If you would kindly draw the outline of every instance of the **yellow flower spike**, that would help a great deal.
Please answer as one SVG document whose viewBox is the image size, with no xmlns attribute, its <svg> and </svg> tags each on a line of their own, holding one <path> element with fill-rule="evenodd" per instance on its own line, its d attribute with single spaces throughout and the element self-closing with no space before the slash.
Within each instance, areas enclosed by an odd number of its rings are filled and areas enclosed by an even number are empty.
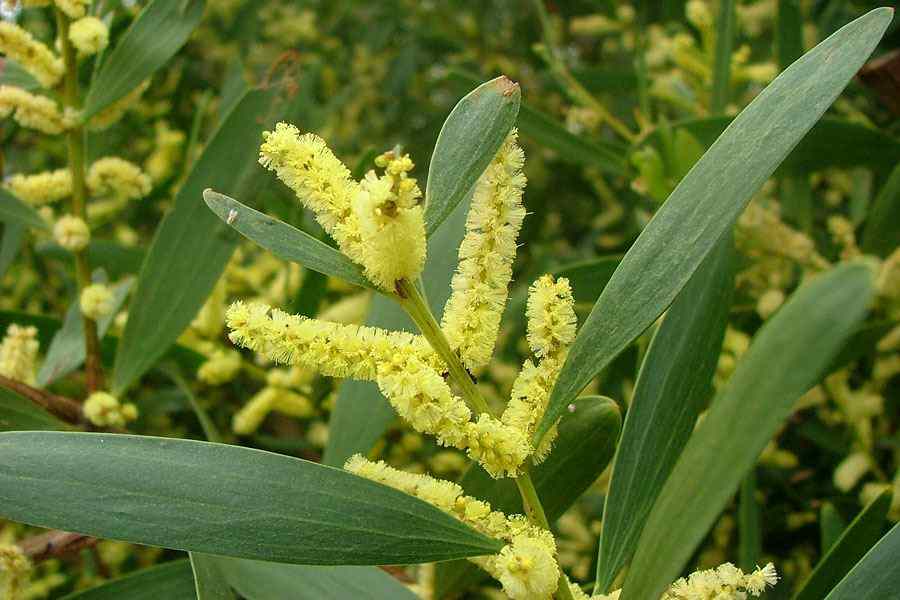
<svg viewBox="0 0 900 600">
<path fill-rule="evenodd" d="M 162 182 L 173 173 L 181 156 L 181 151 L 186 139 L 185 133 L 171 128 L 167 122 L 162 120 L 155 123 L 155 133 L 154 150 L 145 161 L 144 169 L 154 183 Z"/>
<path fill-rule="evenodd" d="M 376 328 L 353 325 L 344 325 L 298 316 L 293 316 L 259 303 L 235 302 L 226 312 L 226 324 L 231 330 L 230 339 L 235 343 L 257 352 L 275 362 L 297 365 L 318 371 L 326 375 L 373 381 L 377 377 L 379 364 L 390 362 L 396 354 L 414 357 L 433 368 L 441 368 L 441 362 L 422 337 L 404 332 L 391 332 Z"/>
<path fill-rule="evenodd" d="M 399 279 L 417 280 L 424 266 L 426 249 L 426 238 L 422 206 L 417 204 L 421 194 L 413 180 L 396 178 L 389 175 L 379 177 L 371 170 L 362 182 L 352 202 L 353 212 L 357 219 L 361 241 L 361 252 L 360 263 L 364 268 L 366 276 L 384 291 L 393 292 Z M 412 181 L 412 186 L 402 185 Z"/>
<path fill-rule="evenodd" d="M 310 417 L 314 412 L 312 402 L 306 397 L 284 388 L 268 386 L 253 396 L 249 402 L 238 412 L 232 418 L 232 429 L 236 435 L 249 435 L 256 432 L 270 412 L 277 411 L 294 417 Z"/>
<path fill-rule="evenodd" d="M 354 261 L 361 264 L 359 232 L 351 208 L 351 204 L 359 186 L 352 178 L 349 170 L 333 153 L 321 138 L 311 133 L 301 135 L 297 127 L 286 123 L 278 123 L 274 131 L 264 132 L 259 161 L 262 166 L 274 172 L 283 183 L 293 190 L 302 204 L 314 212 L 319 223 L 335 240 L 343 252 Z"/>
<path fill-rule="evenodd" d="M 61 246 L 69 251 L 76 252 L 84 249 L 89 244 L 91 235 L 88 225 L 80 218 L 70 215 L 64 215 L 58 219 L 53 228 L 53 236 L 55 241 Z"/>
<path fill-rule="evenodd" d="M 71 19 L 79 19 L 84 16 L 87 8 L 90 4 L 91 0 L 53 0 L 58 9 Z"/>
<path fill-rule="evenodd" d="M 767 588 L 775 585 L 779 579 L 774 566 L 770 563 L 747 574 L 730 563 L 725 563 L 716 568 L 693 572 L 686 578 L 678 579 L 663 595 L 660 600 L 692 600 L 696 598 L 712 598 L 735 599 L 751 597 L 759 597 Z"/>
<path fill-rule="evenodd" d="M 240 355 L 237 351 L 230 349 L 218 349 L 197 369 L 197 376 L 198 380 L 208 385 L 215 386 L 222 385 L 231 381 L 237 376 L 240 371 L 242 364 L 242 360 Z"/>
<path fill-rule="evenodd" d="M 564 278 L 555 281 L 551 275 L 543 275 L 529 289 L 526 312 L 527 322 L 527 339 L 531 349 L 537 357 L 556 356 L 567 348 L 575 338 L 577 321 L 574 309 L 574 300 L 568 279 Z"/>
<path fill-rule="evenodd" d="M 512 264 L 515 257 L 517 237 L 525 214 L 522 198 L 526 180 L 522 170 L 524 154 L 517 144 L 517 132 L 513 129 L 477 184 L 467 218 L 465 236 L 459 248 L 459 264 L 451 283 L 452 292 L 444 311 L 442 327 L 452 348 L 458 351 L 466 367 L 474 370 L 488 363 L 493 353 L 502 314 L 507 298 L 507 287 L 512 275 Z"/>
<path fill-rule="evenodd" d="M 28 582 L 32 567 L 31 563 L 22 551 L 19 546 L 12 544 L 7 545 L 0 545 L 0 597 L 7 599 L 14 600 L 19 597 Z"/>
<path fill-rule="evenodd" d="M 467 433 L 471 412 L 462 399 L 454 395 L 441 375 L 412 352 L 401 350 L 393 355 L 389 361 L 380 362 L 378 366 L 377 382 L 380 390 L 399 414 L 417 431 L 435 435 L 439 444 L 460 447 L 467 441 Z"/>
<path fill-rule="evenodd" d="M 14 86 L 0 85 L 0 119 L 11 115 L 21 126 L 39 131 L 48 134 L 60 134 L 68 127 L 68 118 L 61 113 L 56 103 L 47 97 L 32 94 L 25 90 Z"/>
<path fill-rule="evenodd" d="M 0 52 L 19 64 L 34 77 L 44 88 L 52 88 L 58 83 L 64 72 L 63 61 L 57 56 L 45 45 L 33 37 L 30 33 L 13 23 L 6 21 L 0 21 Z"/>
<path fill-rule="evenodd" d="M 95 54 L 101 51 L 107 47 L 109 40 L 109 32 L 107 26 L 98 18 L 91 16 L 85 16 L 72 23 L 69 32 L 69 39 L 78 52 L 79 56 L 87 56 Z"/>
<path fill-rule="evenodd" d="M 531 452 L 529 440 L 524 431 L 516 427 L 505 424 L 491 415 L 481 414 L 476 422 L 468 423 L 466 444 L 469 457 L 477 461 L 494 478 L 517 476 L 523 463 Z"/>
<path fill-rule="evenodd" d="M 40 206 L 56 202 L 70 196 L 72 192 L 71 170 L 67 169 L 52 170 L 32 175 L 14 174 L 5 184 L 15 196 L 33 206 Z"/>
<path fill-rule="evenodd" d="M 134 420 L 139 416 L 136 406 L 130 403 L 122 404 L 115 396 L 103 391 L 98 391 L 91 394 L 85 401 L 82 409 L 85 416 L 93 425 L 100 427 L 123 427 L 129 422 Z"/>
<path fill-rule="evenodd" d="M 107 285 L 96 283 L 88 286 L 83 289 L 80 296 L 80 304 L 81 312 L 86 316 L 95 320 L 110 315 L 114 308 L 114 297 Z"/>
<path fill-rule="evenodd" d="M 456 517 L 484 534 L 507 542 L 498 555 L 468 559 L 483 568 L 502 583 L 507 594 L 515 600 L 544 600 L 555 591 L 558 578 L 558 567 L 554 557 L 556 552 L 555 542 L 550 532 L 532 525 L 521 515 L 507 516 L 501 512 L 492 510 L 490 504 L 465 495 L 458 484 L 422 474 L 409 473 L 392 468 L 382 461 L 372 462 L 357 454 L 347 460 L 344 469 L 357 475 L 389 486 L 419 498 Z"/>
<path fill-rule="evenodd" d="M 124 201 L 141 198 L 150 193 L 152 186 L 151 179 L 137 165 L 117 157 L 104 157 L 94 162 L 90 167 L 86 176 L 86 183 L 93 196 L 107 196 L 120 201 Z"/>
<path fill-rule="evenodd" d="M 36 359 L 39 349 L 39 343 L 37 339 L 37 329 L 32 326 L 20 326 L 12 323 L 7 329 L 5 336 L 0 344 L 0 375 L 31 385 L 35 382 Z"/>
</svg>

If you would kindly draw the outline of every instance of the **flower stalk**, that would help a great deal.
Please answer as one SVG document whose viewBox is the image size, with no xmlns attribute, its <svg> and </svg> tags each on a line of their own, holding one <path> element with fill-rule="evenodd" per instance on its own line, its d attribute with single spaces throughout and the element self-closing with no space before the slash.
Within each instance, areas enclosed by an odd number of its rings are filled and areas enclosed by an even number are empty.
<svg viewBox="0 0 900 600">
<path fill-rule="evenodd" d="M 72 215 L 86 222 L 85 146 L 84 131 L 81 122 L 75 122 L 67 131 L 68 154 L 72 185 Z M 59 40 L 65 65 L 63 96 L 64 107 L 74 113 L 80 110 L 78 82 L 77 55 L 69 37 L 71 20 L 57 8 L 56 13 Z M 104 379 L 101 360 L 97 324 L 94 319 L 82 313 L 86 355 L 85 354 L 86 382 L 89 393 L 102 389 Z M 91 285 L 90 267 L 88 263 L 86 249 L 74 250 L 75 274 L 79 297 L 82 291 Z"/>
</svg>

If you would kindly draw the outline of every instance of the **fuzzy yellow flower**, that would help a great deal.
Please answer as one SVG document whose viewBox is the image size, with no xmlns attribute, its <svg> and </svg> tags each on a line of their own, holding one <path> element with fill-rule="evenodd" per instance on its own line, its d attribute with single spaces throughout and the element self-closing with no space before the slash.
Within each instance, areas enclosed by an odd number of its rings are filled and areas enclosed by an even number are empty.
<svg viewBox="0 0 900 600">
<path fill-rule="evenodd" d="M 267 386 L 253 396 L 249 402 L 238 412 L 233 416 L 232 429 L 238 435 L 249 435 L 256 431 L 271 411 L 275 411 L 295 417 L 311 417 L 314 413 L 314 408 L 311 400 L 307 397 L 284 387 Z"/>
<path fill-rule="evenodd" d="M 25 90 L 14 86 L 0 85 L 0 118 L 12 116 L 21 126 L 49 134 L 60 134 L 67 128 L 69 121 L 60 111 L 56 103 L 47 97 L 32 94 Z"/>
<path fill-rule="evenodd" d="M 233 380 L 240 371 L 242 364 L 242 360 L 240 354 L 234 350 L 229 349 L 225 350 L 217 350 L 197 369 L 197 376 L 198 380 L 206 384 L 214 386 L 218 386 Z"/>
<path fill-rule="evenodd" d="M 515 257 L 517 237 L 525 214 L 522 198 L 526 180 L 522 170 L 525 156 L 517 144 L 517 132 L 513 129 L 478 182 L 471 203 L 466 224 L 466 233 L 459 249 L 459 265 L 451 281 L 452 292 L 443 313 L 442 328 L 452 348 L 457 350 L 467 368 L 473 370 L 485 365 L 491 358 L 499 331 L 500 321 L 507 298 L 507 288 L 512 275 L 512 264 Z"/>
<path fill-rule="evenodd" d="M 87 56 L 95 54 L 101 51 L 107 47 L 109 40 L 109 32 L 107 26 L 98 18 L 91 16 L 85 16 L 72 23 L 69 32 L 69 38 L 73 45 L 81 56 Z"/>
<path fill-rule="evenodd" d="M 131 403 L 122 404 L 115 396 L 103 391 L 98 391 L 91 394 L 85 401 L 83 407 L 83 412 L 86 418 L 94 425 L 100 427 L 124 427 L 127 423 L 135 420 L 138 416 L 137 407 Z"/>
<path fill-rule="evenodd" d="M 76 252 L 83 250 L 88 244 L 90 240 L 90 230 L 84 220 L 71 215 L 64 215 L 58 219 L 54 226 L 53 231 L 54 240 L 61 246 L 69 251 Z"/>
<path fill-rule="evenodd" d="M 58 201 L 70 196 L 72 192 L 72 184 L 71 173 L 69 169 L 60 169 L 52 171 L 48 171 L 32 175 L 14 174 L 5 184 L 15 196 L 33 206 L 40 206 Z"/>
<path fill-rule="evenodd" d="M 0 375 L 31 385 L 35 383 L 36 360 L 39 348 L 39 343 L 37 339 L 37 329 L 32 326 L 21 326 L 13 324 L 8 327 L 5 336 L 0 344 Z"/>
<path fill-rule="evenodd" d="M 117 200 L 123 201 L 142 198 L 151 192 L 152 184 L 151 179 L 136 165 L 118 157 L 104 157 L 94 162 L 90 167 L 86 176 L 86 183 L 92 194 L 96 196 L 109 196 Z"/>
<path fill-rule="evenodd" d="M 81 312 L 89 318 L 96 320 L 111 314 L 114 308 L 114 298 L 113 294 L 107 286 L 99 283 L 95 283 L 88 286 L 83 289 L 80 296 L 80 304 Z"/>
<path fill-rule="evenodd" d="M 27 584 L 32 567 L 31 562 L 18 546 L 14 545 L 2 544 L 0 548 L 0 597 L 7 599 L 14 599 L 20 596 Z"/>
<path fill-rule="evenodd" d="M 91 0 L 53 0 L 59 10 L 66 14 L 71 19 L 79 19 L 84 16 L 87 8 L 90 4 Z"/>
<path fill-rule="evenodd" d="M 353 212 L 358 223 L 361 241 L 361 263 L 368 278 L 383 290 L 393 292 L 399 279 L 416 280 L 423 269 L 426 251 L 426 241 L 423 211 L 419 202 L 421 194 L 415 180 L 406 176 L 407 171 L 413 167 L 408 155 L 390 162 L 387 166 L 389 172 L 379 177 L 371 170 L 361 183 L 352 203 Z"/>
<path fill-rule="evenodd" d="M 58 83 L 64 71 L 63 61 L 58 57 L 45 45 L 34 38 L 31 34 L 15 24 L 7 21 L 0 21 L 0 52 L 19 64 L 34 77 L 43 87 L 52 88 Z"/>
<path fill-rule="evenodd" d="M 488 536 L 507 542 L 498 555 L 469 558 L 501 582 L 505 593 L 514 600 L 545 600 L 556 591 L 558 580 L 558 567 L 555 559 L 556 545 L 551 533 L 532 525 L 521 515 L 508 516 L 492 509 L 489 503 L 465 495 L 458 484 L 422 474 L 407 473 L 393 468 L 382 461 L 373 462 L 355 454 L 346 463 L 344 468 L 354 474 L 389 486 L 419 498 L 452 515 Z"/>
</svg>

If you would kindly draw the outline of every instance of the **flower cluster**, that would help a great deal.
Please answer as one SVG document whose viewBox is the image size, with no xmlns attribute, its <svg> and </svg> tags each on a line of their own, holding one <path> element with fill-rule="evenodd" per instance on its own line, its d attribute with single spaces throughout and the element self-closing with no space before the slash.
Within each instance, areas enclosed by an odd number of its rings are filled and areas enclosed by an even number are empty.
<svg viewBox="0 0 900 600">
<path fill-rule="evenodd" d="M 31 385 L 34 384 L 36 361 L 39 345 L 37 338 L 37 328 L 30 326 L 20 326 L 12 323 L 8 328 L 5 336 L 0 344 L 0 375 Z"/>
<path fill-rule="evenodd" d="M 466 495 L 458 484 L 424 475 L 408 473 L 393 468 L 381 461 L 372 462 L 356 454 L 347 461 L 345 469 L 357 475 L 389 486 L 419 498 L 452 515 L 488 536 L 503 540 L 506 544 L 497 555 L 468 559 L 484 569 L 500 582 L 508 596 L 514 600 L 548 599 L 556 590 L 558 583 L 558 567 L 555 559 L 556 547 L 553 535 L 549 531 L 531 525 L 523 515 L 508 515 L 492 509 L 491 504 Z"/>
<path fill-rule="evenodd" d="M 94 425 L 100 427 L 124 427 L 128 422 L 133 421 L 138 417 L 137 407 L 131 403 L 122 404 L 119 399 L 107 392 L 98 391 L 91 394 L 85 401 L 83 407 L 83 412 L 86 418 Z"/>
<path fill-rule="evenodd" d="M 713 569 L 697 571 L 685 578 L 681 578 L 674 582 L 659 600 L 745 600 L 750 597 L 759 597 L 767 588 L 775 585 L 779 579 L 772 562 L 747 574 L 731 563 L 725 563 Z M 595 596 L 591 600 L 619 600 L 621 589 L 610 594 Z M 579 600 L 588 600 L 584 593 L 575 596 Z"/>
</svg>

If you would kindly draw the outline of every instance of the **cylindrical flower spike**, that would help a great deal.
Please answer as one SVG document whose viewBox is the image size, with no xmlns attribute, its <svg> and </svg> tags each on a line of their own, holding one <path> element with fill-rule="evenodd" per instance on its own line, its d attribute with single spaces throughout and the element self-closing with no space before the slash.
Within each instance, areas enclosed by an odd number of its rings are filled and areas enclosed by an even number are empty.
<svg viewBox="0 0 900 600">
<path fill-rule="evenodd" d="M 386 162 L 386 174 L 379 178 L 373 170 L 367 174 L 353 200 L 352 207 L 358 221 L 362 244 L 362 265 L 368 278 L 382 289 L 391 293 L 395 290 L 397 281 L 401 279 L 416 280 L 423 269 L 426 251 L 426 239 L 423 212 L 420 204 L 421 194 L 415 179 L 407 178 L 407 173 L 414 165 L 407 155 L 395 159 L 390 152 L 391 157 Z"/>
<path fill-rule="evenodd" d="M 527 359 L 513 385 L 510 401 L 501 418 L 504 424 L 519 429 L 530 439 L 537 424 L 543 416 L 552 389 L 565 361 L 567 351 L 576 334 L 577 319 L 574 310 L 574 301 L 568 280 L 564 278 L 555 281 L 550 275 L 540 277 L 530 288 L 526 309 L 527 321 L 527 338 L 534 355 L 540 358 L 537 364 Z M 534 450 L 534 462 L 541 463 L 549 453 L 556 434 L 555 426 L 543 438 L 539 447 Z"/>
<path fill-rule="evenodd" d="M 236 301 L 226 312 L 226 323 L 231 330 L 230 339 L 235 343 L 257 352 L 269 359 L 284 364 L 293 364 L 317 370 L 326 375 L 373 381 L 377 378 L 379 365 L 390 363 L 397 354 L 417 358 L 434 369 L 443 370 L 442 363 L 423 338 L 404 332 L 391 332 L 376 328 L 353 325 L 344 325 L 298 316 L 293 316 L 259 303 L 247 304 Z"/>
<path fill-rule="evenodd" d="M 111 314 L 114 309 L 114 297 L 107 285 L 96 283 L 88 286 L 83 289 L 80 296 L 80 304 L 81 312 L 89 318 L 96 320 Z"/>
<path fill-rule="evenodd" d="M 477 184 L 466 221 L 466 233 L 459 249 L 459 264 L 451 282 L 452 292 L 443 313 L 442 328 L 452 348 L 457 351 L 468 369 L 473 370 L 487 364 L 493 352 L 505 303 L 516 250 L 516 241 L 525 213 L 522 200 L 526 179 L 522 171 L 524 156 L 517 143 L 517 132 L 513 129 Z"/>
<path fill-rule="evenodd" d="M 5 184 L 15 196 L 33 206 L 40 206 L 58 201 L 70 196 L 72 192 L 71 170 L 67 169 L 59 169 L 31 175 L 15 174 Z"/>
<path fill-rule="evenodd" d="M 83 408 L 84 415 L 91 423 L 99 427 L 123 427 L 128 423 L 138 418 L 138 408 L 132 403 L 121 404 L 119 399 L 107 392 L 98 391 L 91 394 L 85 401 Z"/>
<path fill-rule="evenodd" d="M 103 50 L 108 45 L 109 37 L 109 32 L 107 27 L 98 17 L 86 16 L 72 23 L 70 27 L 69 38 L 73 45 L 77 50 L 80 56 L 87 56 L 95 54 Z"/>
<path fill-rule="evenodd" d="M 67 128 L 68 121 L 60 111 L 56 103 L 47 97 L 32 94 L 23 89 L 14 86 L 0 85 L 0 119 L 11 115 L 21 125 L 48 134 L 60 134 Z"/>
<path fill-rule="evenodd" d="M 123 201 L 142 198 L 151 192 L 152 184 L 151 180 L 137 165 L 117 157 L 104 157 L 96 161 L 90 166 L 86 178 L 86 183 L 93 196 L 109 196 L 117 200 Z"/>
<path fill-rule="evenodd" d="M 355 455 L 347 461 L 344 468 L 354 474 L 392 487 L 419 498 L 456 517 L 484 534 L 507 542 L 498 555 L 469 558 L 500 581 L 506 594 L 514 600 L 546 600 L 556 591 L 559 570 L 555 559 L 556 549 L 555 542 L 550 532 L 532 525 L 521 515 L 508 516 L 491 508 L 490 504 L 465 495 L 458 484 L 426 475 L 409 473 L 392 468 L 382 461 L 372 462 L 359 455 Z"/>
<path fill-rule="evenodd" d="M 275 172 L 279 179 L 294 191 L 301 203 L 314 212 L 319 223 L 335 240 L 342 251 L 355 262 L 362 264 L 361 240 L 358 223 L 350 205 L 360 187 L 352 178 L 349 170 L 332 152 L 321 138 L 311 133 L 301 135 L 295 126 L 285 123 L 278 123 L 274 131 L 264 132 L 259 161 L 262 166 Z"/>
<path fill-rule="evenodd" d="M 59 10 L 66 14 L 71 19 L 79 19 L 84 16 L 87 8 L 90 4 L 91 0 L 53 0 Z"/>
<path fill-rule="evenodd" d="M 63 61 L 58 57 L 45 45 L 36 39 L 28 32 L 13 23 L 6 21 L 0 21 L 0 52 L 19 64 L 34 77 L 44 88 L 52 88 L 58 83 L 64 72 Z"/>
<path fill-rule="evenodd" d="M 88 226 L 81 218 L 70 215 L 64 215 L 58 219 L 53 229 L 54 240 L 61 246 L 69 251 L 76 252 L 86 248 L 90 240 L 90 231 Z"/>
<path fill-rule="evenodd" d="M 7 328 L 6 335 L 0 344 L 0 375 L 31 385 L 35 383 L 36 360 L 39 348 L 39 343 L 37 339 L 37 329 L 32 326 L 25 327 L 13 324 Z"/>
</svg>

